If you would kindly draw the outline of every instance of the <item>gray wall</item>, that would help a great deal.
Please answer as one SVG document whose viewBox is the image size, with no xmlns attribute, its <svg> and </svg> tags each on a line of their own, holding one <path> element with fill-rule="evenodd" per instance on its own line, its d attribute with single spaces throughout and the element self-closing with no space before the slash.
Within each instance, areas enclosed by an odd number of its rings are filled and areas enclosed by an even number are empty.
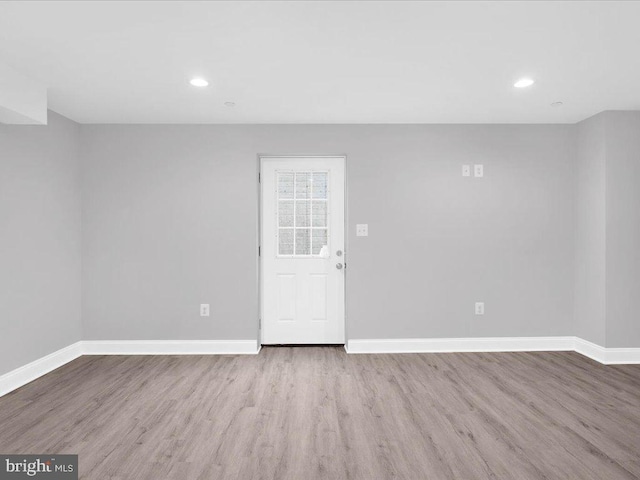
<svg viewBox="0 0 640 480">
<path fill-rule="evenodd" d="M 607 348 L 640 346 L 640 324 L 638 313 L 640 304 L 640 188 L 640 112 L 609 111 L 599 114 L 578 124 L 578 148 L 576 176 L 575 289 L 575 335 Z"/>
<path fill-rule="evenodd" d="M 77 152 L 79 128 L 76 124 L 50 111 L 48 126 L 12 126 L 0 125 L 0 375 L 69 345 L 81 339 L 80 297 L 81 293 L 80 165 Z"/>
<path fill-rule="evenodd" d="M 606 291 L 606 347 L 640 347 L 640 112 L 606 112 L 606 204 L 606 262 L 607 268 Z"/>
<path fill-rule="evenodd" d="M 79 125 L 51 112 L 47 127 L 0 126 L 0 375 L 81 339 L 254 339 L 257 333 L 257 154 L 346 154 L 348 175 L 348 338 L 371 338 L 575 335 L 608 347 L 639 347 L 640 323 L 636 320 L 640 295 L 640 188 L 640 112 L 606 112 L 577 125 L 411 125 L 203 126 Z M 484 179 L 460 177 L 463 164 L 484 163 Z M 370 237 L 355 237 L 355 223 L 369 223 Z M 486 301 L 486 316 L 473 316 L 473 302 Z M 199 303 L 211 303 L 212 317 L 198 316 Z"/>
<path fill-rule="evenodd" d="M 574 268 L 573 262 L 575 126 L 487 125 L 238 126 L 84 125 L 81 129 L 83 163 L 83 318 L 86 339 L 254 339 L 257 334 L 257 154 L 347 154 L 348 179 L 348 265 L 347 320 L 349 338 L 377 338 L 572 335 Z M 461 178 L 461 164 L 484 163 L 485 179 Z M 369 223 L 370 237 L 355 237 L 355 223 Z M 486 316 L 473 315 L 474 301 L 486 301 Z M 199 318 L 198 304 L 211 303 L 211 318 Z"/>
<path fill-rule="evenodd" d="M 574 335 L 594 343 L 604 346 L 606 333 L 605 319 L 606 315 L 605 289 L 606 273 L 606 200 L 605 175 L 606 171 L 605 124 L 605 114 L 600 114 L 578 124 L 578 152 L 576 165 L 575 266 L 575 303 L 574 310 L 575 320 Z"/>
</svg>

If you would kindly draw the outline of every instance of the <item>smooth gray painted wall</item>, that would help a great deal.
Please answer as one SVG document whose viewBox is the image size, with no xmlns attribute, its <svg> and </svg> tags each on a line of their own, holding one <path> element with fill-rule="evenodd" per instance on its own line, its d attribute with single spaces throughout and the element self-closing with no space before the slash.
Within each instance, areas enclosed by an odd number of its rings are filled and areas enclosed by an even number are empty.
<svg viewBox="0 0 640 480">
<path fill-rule="evenodd" d="M 79 128 L 77 124 L 50 111 L 48 126 L 14 126 L 0 125 L 0 375 L 69 345 L 81 339 L 80 297 L 81 288 L 80 166 L 77 152 Z"/>
<path fill-rule="evenodd" d="M 603 113 L 578 124 L 578 153 L 576 167 L 575 258 L 575 299 L 574 312 L 575 318 L 574 335 L 602 346 L 605 346 L 606 328 L 605 324 L 606 312 L 605 290 L 606 272 L 606 193 L 605 184 L 606 172 L 605 117 Z"/>
<path fill-rule="evenodd" d="M 347 338 L 379 338 L 572 335 L 574 276 L 573 262 L 575 126 L 560 125 L 357 125 L 258 125 L 252 126 L 82 125 L 81 133 L 83 164 L 83 319 L 86 339 L 254 339 L 257 335 L 257 170 L 257 154 L 346 154 L 348 179 Z M 485 165 L 485 178 L 462 178 L 461 165 L 467 163 Z M 369 223 L 370 237 L 355 237 L 355 223 Z M 199 318 L 198 304 L 211 303 L 211 318 Z M 486 302 L 486 316 L 473 315 L 474 301 Z"/>
<path fill-rule="evenodd" d="M 575 335 L 607 348 L 640 346 L 640 321 L 637 313 L 640 305 L 640 192 L 640 112 L 609 111 L 599 114 L 578 124 L 578 149 L 576 175 L 575 293 Z"/>
<path fill-rule="evenodd" d="M 606 126 L 606 261 L 607 268 L 606 287 L 606 347 L 640 347 L 640 112 L 616 112 L 605 112 Z"/>
</svg>

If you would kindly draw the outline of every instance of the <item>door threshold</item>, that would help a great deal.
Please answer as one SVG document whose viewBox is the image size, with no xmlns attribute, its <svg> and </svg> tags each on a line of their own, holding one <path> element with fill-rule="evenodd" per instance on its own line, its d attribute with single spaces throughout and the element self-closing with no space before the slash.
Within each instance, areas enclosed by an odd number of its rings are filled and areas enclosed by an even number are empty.
<svg viewBox="0 0 640 480">
<path fill-rule="evenodd" d="M 345 343 L 326 344 L 325 343 L 321 344 L 261 344 L 262 348 L 269 347 L 303 347 L 301 348 L 310 347 L 344 347 Z"/>
</svg>

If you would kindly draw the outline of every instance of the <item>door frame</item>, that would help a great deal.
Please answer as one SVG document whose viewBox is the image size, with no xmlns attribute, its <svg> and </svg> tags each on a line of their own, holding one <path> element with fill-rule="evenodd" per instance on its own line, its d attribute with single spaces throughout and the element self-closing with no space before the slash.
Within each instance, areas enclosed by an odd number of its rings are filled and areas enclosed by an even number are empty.
<svg viewBox="0 0 640 480">
<path fill-rule="evenodd" d="M 263 342 L 263 330 L 262 320 L 264 317 L 263 302 L 264 272 L 263 261 L 263 256 L 261 250 L 264 243 L 263 238 L 262 202 L 263 192 L 261 177 L 263 169 L 263 161 L 266 159 L 281 158 L 288 159 L 313 159 L 336 158 L 342 159 L 344 166 L 344 263 L 344 303 L 343 307 L 344 315 L 344 328 L 345 350 L 348 342 L 347 331 L 347 311 L 346 307 L 347 299 L 348 271 L 347 264 L 349 252 L 348 227 L 348 189 L 347 154 L 332 154 L 320 155 L 316 154 L 312 155 L 308 154 L 296 155 L 288 154 L 284 155 L 270 154 L 258 154 L 257 158 L 258 180 L 258 223 L 257 227 L 258 233 L 258 244 L 256 250 L 257 256 L 258 274 L 257 278 L 258 292 L 259 318 L 257 324 L 257 328 L 258 348 L 261 349 Z"/>
</svg>

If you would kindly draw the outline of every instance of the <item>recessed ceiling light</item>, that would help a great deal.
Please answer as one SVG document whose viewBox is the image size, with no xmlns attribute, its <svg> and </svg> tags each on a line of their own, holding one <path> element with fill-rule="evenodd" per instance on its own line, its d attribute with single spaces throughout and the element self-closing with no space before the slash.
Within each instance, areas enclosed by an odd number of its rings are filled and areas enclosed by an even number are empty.
<svg viewBox="0 0 640 480">
<path fill-rule="evenodd" d="M 209 85 L 209 82 L 202 78 L 194 78 L 190 80 L 190 84 L 193 86 L 200 87 L 205 87 Z"/>
<path fill-rule="evenodd" d="M 523 78 L 519 80 L 514 84 L 514 87 L 519 88 L 525 88 L 530 86 L 534 84 L 534 80 L 533 80 L 529 78 Z"/>
<path fill-rule="evenodd" d="M 235 102 L 228 101 L 224 103 L 225 106 L 230 107 L 235 107 Z"/>
<path fill-rule="evenodd" d="M 551 103 L 551 106 L 554 107 L 559 107 L 563 106 L 563 102 L 559 101 L 558 101 Z"/>
</svg>

